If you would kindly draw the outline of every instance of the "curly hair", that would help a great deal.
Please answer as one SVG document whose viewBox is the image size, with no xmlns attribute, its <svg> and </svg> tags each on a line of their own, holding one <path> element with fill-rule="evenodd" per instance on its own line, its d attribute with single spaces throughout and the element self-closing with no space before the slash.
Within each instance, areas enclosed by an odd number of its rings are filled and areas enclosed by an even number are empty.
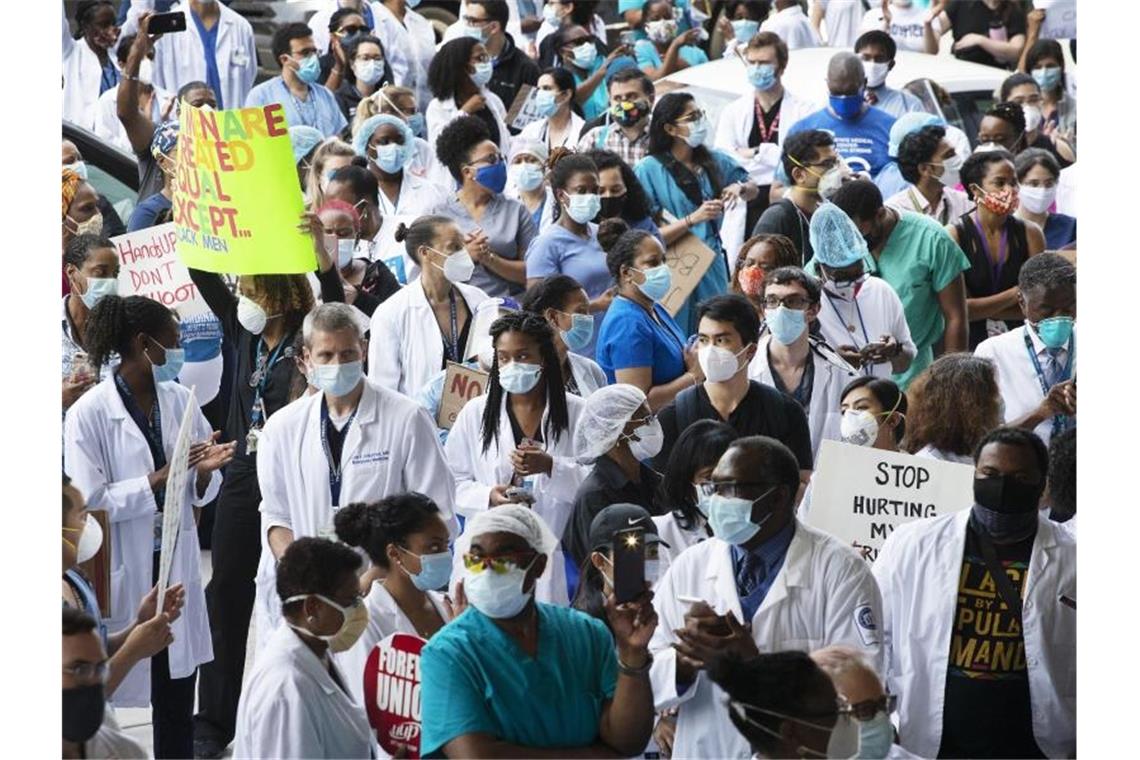
<svg viewBox="0 0 1140 760">
<path fill-rule="evenodd" d="M 624 234 L 630 230 L 628 223 L 622 217 L 613 217 L 615 218 L 604 219 L 598 224 L 597 237 L 599 245 L 607 254 Z"/>
<path fill-rule="evenodd" d="M 481 143 L 490 139 L 490 132 L 478 117 L 462 116 L 448 123 L 442 130 L 436 139 L 435 148 L 438 160 L 446 167 L 456 182 L 462 182 L 462 168 L 470 161 L 472 150 Z"/>
<path fill-rule="evenodd" d="M 83 344 L 87 350 L 91 362 L 97 369 L 106 364 L 111 355 L 116 353 L 125 358 L 132 356 L 131 342 L 136 335 L 144 333 L 154 336 L 168 326 L 174 329 L 175 319 L 173 313 L 157 301 L 141 296 L 122 297 L 109 295 L 100 299 L 90 311 L 84 333 Z"/>
<path fill-rule="evenodd" d="M 1013 165 L 1014 158 L 1011 153 L 1003 149 L 991 150 L 971 154 L 964 162 L 960 170 L 960 179 L 969 199 L 975 200 L 974 186 L 980 187 L 989 171 L 990 165 L 1002 162 L 1007 162 Z"/>
<path fill-rule="evenodd" d="M 904 179 L 913 184 L 919 182 L 919 164 L 931 162 L 946 133 L 945 127 L 938 125 L 929 125 L 905 136 L 899 144 L 897 160 L 900 172 Z"/>
<path fill-rule="evenodd" d="M 364 549 L 373 564 L 384 569 L 389 567 L 386 549 L 389 544 L 404 545 L 408 536 L 425 528 L 433 515 L 439 515 L 440 510 L 431 498 L 418 492 L 408 492 L 389 496 L 375 503 L 352 503 L 337 512 L 333 520 L 337 536 L 346 545 Z"/>
<path fill-rule="evenodd" d="M 1020 104 L 1011 102 L 999 102 L 990 108 L 984 115 L 993 117 L 1006 122 L 1012 126 L 1015 134 L 1020 140 L 1023 136 L 1025 131 L 1025 120 L 1023 108 Z"/>
<path fill-rule="evenodd" d="M 567 185 L 575 174 L 583 173 L 592 174 L 597 178 L 598 168 L 588 156 L 563 149 L 557 148 L 552 152 L 547 164 L 550 181 L 550 187 L 552 191 L 565 190 Z M 562 208 L 555 194 L 555 204 L 552 210 L 552 220 L 557 222 L 560 217 Z"/>
<path fill-rule="evenodd" d="M 301 600 L 286 604 L 285 600 L 295 596 L 310 594 L 320 594 L 330 598 L 336 593 L 338 585 L 343 582 L 347 574 L 355 574 L 363 563 L 361 557 L 347 546 L 327 539 L 310 537 L 302 537 L 290 544 L 278 562 L 276 573 L 276 590 L 285 610 L 301 602 Z"/>
<path fill-rule="evenodd" d="M 65 264 L 70 264 L 81 269 L 93 251 L 109 248 L 116 251 L 116 246 L 106 237 L 102 235 L 86 234 L 81 234 L 72 238 L 65 247 L 63 258 Z"/>
<path fill-rule="evenodd" d="M 971 456 L 980 440 L 989 432 L 1001 424 L 1000 395 L 993 362 L 967 353 L 953 353 L 940 357 L 917 377 L 907 390 L 909 410 L 905 450 L 914 454 L 929 444 L 939 450 L 961 456 Z"/>
<path fill-rule="evenodd" d="M 239 291 L 247 297 L 258 302 L 268 315 L 282 314 L 286 332 L 291 332 L 300 327 L 304 317 L 316 306 L 312 288 L 305 274 L 260 274 L 258 275 L 243 275 L 239 277 Z"/>
<path fill-rule="evenodd" d="M 569 429 L 569 418 L 564 380 L 551 326 L 543 317 L 523 311 L 516 311 L 504 315 L 491 324 L 490 333 L 493 345 L 497 348 L 499 337 L 508 332 L 519 332 L 538 341 L 542 363 L 542 379 L 545 383 L 548 416 L 544 433 L 548 446 L 556 441 Z M 502 405 L 506 401 L 499 378 L 498 350 L 493 353 L 486 395 L 487 399 L 482 422 L 482 452 L 486 453 L 492 443 L 498 439 Z"/>
<path fill-rule="evenodd" d="M 482 44 L 479 40 L 464 36 L 454 39 L 441 46 L 432 59 L 428 71 L 428 87 L 436 99 L 443 100 L 459 96 L 468 89 L 474 87 L 468 69 L 471 53 L 475 46 Z"/>
<path fill-rule="evenodd" d="M 762 233 L 753 236 L 747 240 L 740 246 L 738 255 L 730 278 L 729 289 L 732 293 L 744 294 L 739 284 L 739 274 L 744 267 L 747 259 L 747 254 L 755 245 L 766 244 L 774 249 L 777 261 L 776 268 L 798 266 L 801 261 L 801 257 L 791 239 L 781 234 L 773 233 Z"/>
</svg>

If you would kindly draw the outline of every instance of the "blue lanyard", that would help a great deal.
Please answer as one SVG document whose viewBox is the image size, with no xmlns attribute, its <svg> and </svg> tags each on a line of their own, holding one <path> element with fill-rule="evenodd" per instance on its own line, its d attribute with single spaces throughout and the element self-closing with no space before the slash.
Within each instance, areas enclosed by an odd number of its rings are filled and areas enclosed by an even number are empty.
<svg viewBox="0 0 1140 760">
<path fill-rule="evenodd" d="M 128 385 L 117 371 L 114 375 L 116 385 L 122 396 L 129 413 L 146 438 L 154 460 L 155 470 L 161 469 L 167 463 L 162 440 L 161 415 L 157 386 L 151 414 L 149 420 L 143 413 Z"/>
<path fill-rule="evenodd" d="M 457 315 L 457 306 L 456 302 L 455 289 L 451 288 L 449 292 L 450 330 L 451 330 L 450 339 L 445 342 L 445 362 L 448 360 L 458 363 L 462 361 L 459 355 L 460 351 L 459 346 L 459 335 Z"/>
<path fill-rule="evenodd" d="M 329 470 L 329 483 L 332 508 L 338 508 L 343 474 L 340 460 L 334 461 L 328 439 L 328 427 L 330 423 L 327 403 L 327 399 L 322 397 L 320 422 L 321 428 L 321 442 Z M 343 437 L 341 454 L 343 457 L 343 446 L 347 439 L 349 429 L 358 411 L 359 406 L 349 418 L 341 432 Z"/>
<path fill-rule="evenodd" d="M 1045 397 L 1048 397 L 1050 389 L 1048 382 L 1033 347 L 1028 333 L 1029 327 L 1027 326 L 1023 335 L 1026 348 Z M 1071 337 L 1067 348 L 1068 354 L 1065 366 L 1057 380 L 1058 383 L 1066 381 L 1070 378 L 1075 354 L 1075 337 Z M 1052 423 L 1052 435 L 1056 436 L 1063 432 L 1067 425 L 1067 415 L 1054 415 Z"/>
<path fill-rule="evenodd" d="M 292 343 L 291 339 L 283 338 L 267 359 L 263 366 L 261 361 L 264 338 L 259 338 L 255 353 L 256 360 L 258 365 L 251 380 L 255 379 L 257 385 L 251 409 L 250 429 L 260 428 L 266 417 L 264 407 L 263 397 L 268 378 L 275 365 L 282 358 L 280 354 L 287 343 Z"/>
</svg>

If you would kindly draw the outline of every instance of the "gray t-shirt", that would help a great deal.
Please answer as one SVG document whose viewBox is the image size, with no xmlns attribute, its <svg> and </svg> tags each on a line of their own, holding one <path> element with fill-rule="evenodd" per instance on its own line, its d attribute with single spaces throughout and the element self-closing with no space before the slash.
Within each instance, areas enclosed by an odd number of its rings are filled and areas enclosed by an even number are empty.
<svg viewBox="0 0 1140 760">
<path fill-rule="evenodd" d="M 432 212 L 453 219 L 464 235 L 478 227 L 487 235 L 492 251 L 502 258 L 519 261 L 523 260 L 530 243 L 537 235 L 537 230 L 530 213 L 521 202 L 498 195 L 493 196 L 485 210 L 482 219 L 477 223 L 453 194 L 440 206 Z M 478 264 L 468 284 L 479 288 L 490 296 L 509 296 L 516 297 L 525 291 L 524 285 L 508 281 Z"/>
</svg>

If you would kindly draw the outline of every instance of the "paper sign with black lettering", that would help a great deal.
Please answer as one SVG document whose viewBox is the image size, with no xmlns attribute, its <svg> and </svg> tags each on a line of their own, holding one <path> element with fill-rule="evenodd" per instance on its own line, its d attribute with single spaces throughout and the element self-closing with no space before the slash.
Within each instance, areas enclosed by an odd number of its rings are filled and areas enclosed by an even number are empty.
<svg viewBox="0 0 1140 760">
<path fill-rule="evenodd" d="M 699 283 L 711 265 L 716 255 L 701 239 L 691 233 L 686 233 L 666 249 L 666 261 L 671 273 L 671 285 L 669 293 L 659 302 L 671 316 L 675 316 Z"/>
<path fill-rule="evenodd" d="M 1071 39 L 1077 36 L 1076 24 L 1077 19 L 1076 8 L 1076 0 L 1034 0 L 1034 8 L 1045 11 L 1045 18 L 1038 36 L 1043 39 Z"/>
<path fill-rule="evenodd" d="M 207 305 L 190 278 L 188 268 L 175 256 L 176 234 L 174 223 L 167 223 L 111 238 L 120 262 L 120 272 L 118 280 L 118 292 L 120 296 L 138 295 L 150 298 L 177 312 L 183 319 L 209 312 Z"/>
<path fill-rule="evenodd" d="M 488 373 L 452 362 L 448 362 L 438 415 L 436 422 L 440 428 L 450 430 L 463 407 L 472 399 L 482 395 L 487 388 Z"/>
<path fill-rule="evenodd" d="M 825 439 L 820 448 L 812 481 L 811 503 L 806 523 L 844 541 L 869 562 L 873 562 L 886 539 L 897 526 L 916 520 L 940 516 L 968 508 L 972 505 L 974 468 L 968 465 L 864 447 Z"/>
<path fill-rule="evenodd" d="M 380 747 L 393 756 L 404 749 L 402 757 L 419 758 L 421 727 L 420 656 L 425 640 L 410 634 L 396 633 L 379 642 L 368 656 L 363 673 L 366 712 Z"/>
</svg>

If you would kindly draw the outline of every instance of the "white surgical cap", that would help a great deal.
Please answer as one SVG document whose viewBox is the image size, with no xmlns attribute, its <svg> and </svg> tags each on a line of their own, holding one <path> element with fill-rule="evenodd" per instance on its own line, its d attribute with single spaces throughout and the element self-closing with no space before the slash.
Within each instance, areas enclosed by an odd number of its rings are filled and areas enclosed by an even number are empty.
<svg viewBox="0 0 1140 760">
<path fill-rule="evenodd" d="M 816 262 L 834 268 L 841 268 L 849 266 L 862 259 L 868 252 L 867 244 L 854 223 L 843 210 L 833 203 L 823 203 L 812 215 L 809 228 L 809 235 Z"/>
<path fill-rule="evenodd" d="M 480 512 L 466 523 L 464 534 L 456 548 L 459 555 L 461 546 L 464 553 L 469 549 L 472 538 L 489 533 L 508 533 L 522 537 L 533 549 L 544 554 L 551 554 L 556 547 L 557 540 L 544 520 L 529 507 L 519 504 L 504 504 Z"/>
<path fill-rule="evenodd" d="M 579 418 L 575 432 L 574 448 L 576 457 L 594 459 L 612 449 L 617 442 L 625 426 L 637 411 L 646 401 L 646 395 L 634 385 L 618 383 L 604 387 L 596 391 L 585 400 L 585 407 Z"/>
<path fill-rule="evenodd" d="M 545 164 L 549 158 L 549 150 L 544 141 L 520 138 L 512 138 L 509 159 L 512 163 L 517 156 L 524 154 L 532 156 Z"/>
</svg>

